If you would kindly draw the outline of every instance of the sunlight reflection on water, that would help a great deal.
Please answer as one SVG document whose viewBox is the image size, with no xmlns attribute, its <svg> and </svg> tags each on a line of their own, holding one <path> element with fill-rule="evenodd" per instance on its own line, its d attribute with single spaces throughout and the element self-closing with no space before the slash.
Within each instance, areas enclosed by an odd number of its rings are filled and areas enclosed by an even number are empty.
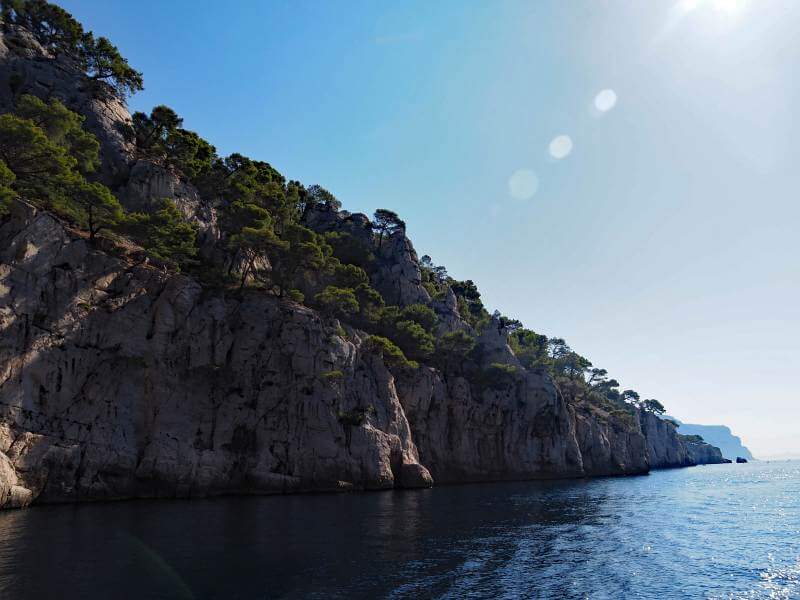
<svg viewBox="0 0 800 600">
<path fill-rule="evenodd" d="M 797 463 L 755 463 L 744 465 L 723 465 L 657 472 L 644 477 L 453 486 L 424 490 L 358 494 L 178 501 L 149 501 L 43 507 L 0 513 L 0 598 L 284 598 L 288 597 L 495 598 L 800 598 L 800 474 Z"/>
</svg>

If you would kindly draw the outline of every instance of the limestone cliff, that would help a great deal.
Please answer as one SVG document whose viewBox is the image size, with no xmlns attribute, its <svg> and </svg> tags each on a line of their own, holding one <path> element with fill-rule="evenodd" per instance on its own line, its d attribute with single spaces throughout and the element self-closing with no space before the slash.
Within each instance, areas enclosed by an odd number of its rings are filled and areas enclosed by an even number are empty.
<svg viewBox="0 0 800 600">
<path fill-rule="evenodd" d="M 52 215 L 19 200 L 0 221 L 0 508 L 32 503 L 148 497 L 190 497 L 229 493 L 267 493 L 428 486 L 437 483 L 646 473 L 650 468 L 691 465 L 714 454 L 706 448 L 689 448 L 669 425 L 647 412 L 628 420 L 564 397 L 547 373 L 523 369 L 507 343 L 507 333 L 496 319 L 478 333 L 461 317 L 452 289 L 434 299 L 422 283 L 416 251 L 402 230 L 386 237 L 377 249 L 371 284 L 393 305 L 425 304 L 437 312 L 439 333 L 466 330 L 480 342 L 485 362 L 508 366 L 516 374 L 502 385 L 484 386 L 425 364 L 416 369 L 391 369 L 364 344 L 367 335 L 304 306 L 258 291 L 203 287 L 195 280 L 149 264 L 139 247 L 102 238 L 93 243 Z M 0 111 L 9 111 L 21 93 L 57 98 L 86 117 L 86 126 L 100 139 L 103 163 L 99 176 L 129 210 L 149 210 L 160 198 L 168 197 L 200 228 L 204 256 L 219 254 L 216 207 L 176 171 L 136 155 L 130 136 L 130 114 L 116 96 L 99 94 L 65 57 L 52 57 L 25 31 L 11 26 L 0 38 Z M 374 242 L 367 216 L 318 209 L 305 215 L 305 224 L 316 231 L 342 231 L 370 246 Z"/>
<path fill-rule="evenodd" d="M 194 280 L 134 262 L 124 247 L 113 248 L 117 256 L 91 246 L 79 232 L 71 231 L 53 216 L 17 202 L 0 227 L 0 503 L 13 507 L 35 500 L 44 502 L 139 497 L 185 497 L 234 492 L 254 493 L 426 486 L 434 481 L 449 482 L 640 473 L 654 467 L 694 464 L 671 426 L 649 414 L 642 414 L 642 428 L 631 428 L 567 404 L 544 373 L 526 372 L 508 389 L 485 389 L 477 396 L 468 382 L 425 366 L 394 376 L 377 356 L 364 352 L 361 333 L 321 319 L 313 310 L 256 292 L 233 294 L 204 290 Z"/>
</svg>

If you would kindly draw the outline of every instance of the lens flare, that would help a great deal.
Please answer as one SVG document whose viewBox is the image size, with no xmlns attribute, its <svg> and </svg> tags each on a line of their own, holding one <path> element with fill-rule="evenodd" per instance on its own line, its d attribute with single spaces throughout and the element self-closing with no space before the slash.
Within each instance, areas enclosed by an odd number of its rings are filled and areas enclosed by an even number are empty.
<svg viewBox="0 0 800 600">
<path fill-rule="evenodd" d="M 526 200 L 532 198 L 537 192 L 539 185 L 539 180 L 536 174 L 533 170 L 527 168 L 523 168 L 514 172 L 510 177 L 508 181 L 508 189 L 510 194 L 514 199 L 521 200 Z"/>
<path fill-rule="evenodd" d="M 594 100 L 594 107 L 601 113 L 605 113 L 613 109 L 617 102 L 617 95 L 613 89 L 604 89 L 597 94 Z"/>
<path fill-rule="evenodd" d="M 550 142 L 549 148 L 549 152 L 552 157 L 558 160 L 565 158 L 570 154 L 573 148 L 573 143 L 570 137 L 566 135 L 559 135 Z"/>
</svg>

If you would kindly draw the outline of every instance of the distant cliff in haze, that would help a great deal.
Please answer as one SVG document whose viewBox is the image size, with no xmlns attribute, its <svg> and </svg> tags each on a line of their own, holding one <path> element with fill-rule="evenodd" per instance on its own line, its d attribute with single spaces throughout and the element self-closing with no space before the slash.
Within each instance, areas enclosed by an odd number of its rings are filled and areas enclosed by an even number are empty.
<svg viewBox="0 0 800 600">
<path fill-rule="evenodd" d="M 748 448 L 744 446 L 740 437 L 734 435 L 729 427 L 722 425 L 706 425 L 679 423 L 678 433 L 685 435 L 698 435 L 702 437 L 705 442 L 720 449 L 724 457 L 734 461 L 737 457 L 741 457 L 751 460 L 755 459 Z"/>
</svg>

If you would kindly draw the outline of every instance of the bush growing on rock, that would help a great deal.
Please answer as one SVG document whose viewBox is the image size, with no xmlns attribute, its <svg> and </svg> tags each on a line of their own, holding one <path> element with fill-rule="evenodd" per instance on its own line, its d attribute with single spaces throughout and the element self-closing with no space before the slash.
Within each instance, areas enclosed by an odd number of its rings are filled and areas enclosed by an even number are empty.
<svg viewBox="0 0 800 600">
<path fill-rule="evenodd" d="M 402 319 L 416 323 L 427 332 L 432 332 L 437 322 L 437 317 L 435 312 L 430 308 L 422 304 L 412 304 L 402 309 L 400 313 Z"/>
<path fill-rule="evenodd" d="M 354 427 L 359 427 L 365 423 L 367 415 L 375 413 L 375 408 L 371 405 L 355 408 L 348 411 L 337 411 L 337 419 L 342 425 Z"/>
<path fill-rule="evenodd" d="M 315 300 L 323 312 L 331 316 L 346 319 L 351 318 L 359 312 L 359 304 L 352 289 L 340 288 L 333 286 L 327 286 L 324 290 L 315 296 Z"/>
<path fill-rule="evenodd" d="M 393 211 L 386 209 L 379 209 L 374 213 L 373 230 L 378 236 L 378 243 L 379 249 L 382 245 L 384 236 L 390 236 L 396 232 L 401 230 L 405 230 L 405 222 Z"/>
<path fill-rule="evenodd" d="M 32 121 L 38 128 L 42 130 L 50 141 L 64 149 L 75 161 L 77 168 L 83 175 L 95 171 L 99 164 L 99 143 L 94 135 L 83 129 L 84 117 L 68 109 L 58 100 L 53 98 L 47 103 L 32 95 L 25 94 L 18 99 L 15 112 L 19 117 Z"/>
<path fill-rule="evenodd" d="M 115 228 L 123 218 L 123 209 L 114 195 L 103 185 L 99 183 L 89 183 L 85 181 L 79 181 L 73 185 L 68 193 L 71 201 L 79 210 L 75 216 L 77 221 L 89 232 L 90 239 L 94 239 L 101 230 Z"/>
<path fill-rule="evenodd" d="M 519 374 L 517 366 L 500 363 L 491 363 L 488 368 L 484 371 L 483 383 L 488 387 L 492 389 L 500 389 L 505 388 L 515 383 Z"/>
<path fill-rule="evenodd" d="M 344 232 L 328 232 L 324 234 L 326 242 L 332 247 L 333 255 L 343 263 L 358 266 L 364 269 L 368 269 L 375 259 L 375 257 L 371 249 L 348 233 Z"/>
<path fill-rule="evenodd" d="M 153 213 L 135 213 L 128 216 L 122 226 L 123 231 L 129 235 L 144 248 L 148 254 L 170 266 L 179 270 L 185 270 L 196 263 L 197 250 L 196 241 L 197 231 L 196 227 L 186 221 L 180 211 L 173 202 L 165 199 L 161 204 L 161 208 Z"/>
<path fill-rule="evenodd" d="M 389 367 L 406 368 L 410 368 L 414 369 L 418 368 L 418 363 L 415 361 L 408 360 L 402 350 L 390 340 L 381 336 L 371 335 L 364 343 L 364 348 L 369 352 L 380 355 Z"/>
<path fill-rule="evenodd" d="M 11 201 L 16 197 L 16 193 L 12 187 L 15 179 L 15 175 L 6 165 L 1 159 L 0 162 L 0 217 L 7 213 Z"/>
<path fill-rule="evenodd" d="M 4 0 L 0 3 L 2 20 L 6 26 L 11 24 L 23 27 L 32 33 L 40 44 L 54 56 L 65 54 L 71 56 L 90 79 L 104 81 L 121 97 L 143 90 L 142 74 L 131 67 L 116 47 L 105 37 L 95 38 L 91 31 L 85 32 L 81 24 L 73 18 L 71 14 L 59 7 L 42 0 Z"/>
<path fill-rule="evenodd" d="M 216 148 L 194 132 L 182 128 L 183 120 L 170 108 L 161 104 L 152 109 L 150 115 L 140 112 L 135 112 L 132 117 L 137 149 L 141 155 L 153 159 L 163 161 L 166 165 L 175 167 L 192 181 L 210 174 L 215 160 L 217 160 Z"/>
</svg>

